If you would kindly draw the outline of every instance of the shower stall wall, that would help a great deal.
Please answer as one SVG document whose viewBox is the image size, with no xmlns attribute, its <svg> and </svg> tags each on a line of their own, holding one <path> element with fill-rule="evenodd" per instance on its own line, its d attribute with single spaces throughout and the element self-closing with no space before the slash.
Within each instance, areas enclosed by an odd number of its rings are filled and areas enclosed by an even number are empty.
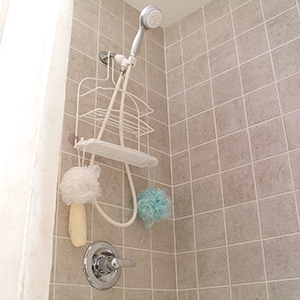
<svg viewBox="0 0 300 300">
<path fill-rule="evenodd" d="M 151 231 L 144 231 L 142 222 L 138 219 L 130 226 L 126 228 L 115 227 L 107 222 L 92 205 L 86 205 L 87 219 L 87 244 L 83 247 L 75 248 L 70 241 L 67 228 L 69 209 L 62 201 L 58 192 L 56 225 L 54 237 L 54 247 L 53 266 L 49 300 L 70 299 L 153 299 L 176 299 L 176 282 L 173 220 L 162 221 L 154 225 Z M 139 12 L 120 0 L 85 1 L 75 0 L 73 26 L 67 84 L 67 93 L 61 154 L 60 178 L 70 168 L 77 165 L 77 152 L 69 141 L 69 134 L 75 132 L 76 96 L 78 83 L 85 77 L 106 78 L 106 68 L 98 57 L 99 51 L 111 51 L 129 56 L 131 45 L 139 27 Z M 148 117 L 149 126 L 157 130 L 148 137 L 142 136 L 141 141 L 141 150 L 157 158 L 159 162 L 156 172 L 156 186 L 165 190 L 171 196 L 171 184 L 165 70 L 164 53 L 164 32 L 160 27 L 146 32 L 136 65 L 132 70 L 127 91 L 146 101 L 145 102 L 156 111 Z M 88 245 L 97 240 L 107 241 L 115 246 L 120 256 L 134 259 L 137 263 L 136 267 L 124 270 L 116 286 L 106 291 L 100 291 L 90 286 L 83 273 L 83 255 Z M 132 214 L 131 193 L 122 163 L 96 156 L 95 163 L 99 163 L 101 167 L 100 182 L 103 194 L 99 200 L 102 208 L 110 217 L 119 222 L 127 222 Z M 148 187 L 148 169 L 144 168 L 131 167 L 136 192 Z M 82 107 L 84 112 L 91 110 L 110 98 L 92 92 L 86 101 L 86 107 Z M 98 136 L 99 129 L 82 122 L 79 125 L 79 137 L 86 139 Z M 113 137 L 118 145 L 118 136 L 111 132 L 110 141 Z M 86 92 L 95 86 L 85 85 Z M 136 148 L 134 142 L 130 147 Z M 102 138 L 106 139 L 106 132 Z"/>
</svg>

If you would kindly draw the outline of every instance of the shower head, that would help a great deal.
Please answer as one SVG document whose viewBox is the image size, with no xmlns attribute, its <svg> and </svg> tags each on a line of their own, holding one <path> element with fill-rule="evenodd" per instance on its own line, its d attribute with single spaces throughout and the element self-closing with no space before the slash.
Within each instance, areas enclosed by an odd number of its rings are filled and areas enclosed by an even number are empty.
<svg viewBox="0 0 300 300">
<path fill-rule="evenodd" d="M 142 10 L 142 11 L 139 18 L 140 24 L 140 26 L 137 34 L 134 39 L 131 49 L 131 54 L 129 55 L 136 57 L 138 54 L 140 50 L 142 43 L 142 39 L 144 34 L 146 30 L 150 29 L 154 29 L 158 27 L 161 23 L 162 19 L 162 12 L 155 6 L 151 5 L 146 7 Z"/>
</svg>

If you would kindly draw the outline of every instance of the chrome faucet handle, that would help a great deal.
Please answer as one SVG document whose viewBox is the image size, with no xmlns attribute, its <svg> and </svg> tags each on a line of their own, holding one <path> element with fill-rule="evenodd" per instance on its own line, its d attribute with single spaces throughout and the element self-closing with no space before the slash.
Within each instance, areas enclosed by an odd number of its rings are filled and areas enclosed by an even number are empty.
<svg viewBox="0 0 300 300">
<path fill-rule="evenodd" d="M 108 269 L 109 267 L 112 270 L 116 270 L 123 267 L 134 267 L 136 266 L 136 262 L 134 260 L 128 259 L 123 259 L 115 257 L 109 257 L 107 260 L 107 262 L 109 265 Z"/>
</svg>

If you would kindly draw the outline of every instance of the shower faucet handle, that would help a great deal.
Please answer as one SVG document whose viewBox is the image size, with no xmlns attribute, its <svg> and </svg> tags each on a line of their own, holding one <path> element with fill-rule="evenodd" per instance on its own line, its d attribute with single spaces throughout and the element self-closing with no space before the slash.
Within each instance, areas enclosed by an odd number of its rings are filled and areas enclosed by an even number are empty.
<svg viewBox="0 0 300 300">
<path fill-rule="evenodd" d="M 136 262 L 134 260 L 130 259 L 123 259 L 111 256 L 107 259 L 108 267 L 109 268 L 112 270 L 116 270 L 122 267 L 134 267 L 136 266 Z"/>
</svg>

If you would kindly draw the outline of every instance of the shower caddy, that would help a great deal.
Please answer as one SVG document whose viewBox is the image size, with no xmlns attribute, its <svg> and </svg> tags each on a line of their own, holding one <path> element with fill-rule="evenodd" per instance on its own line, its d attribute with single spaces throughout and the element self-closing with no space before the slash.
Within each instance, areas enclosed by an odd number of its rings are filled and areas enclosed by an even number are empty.
<svg viewBox="0 0 300 300">
<path fill-rule="evenodd" d="M 78 150 L 78 164 L 83 166 L 86 152 L 92 154 L 90 162 L 90 166 L 94 164 L 94 160 L 96 155 L 124 163 L 133 199 L 137 199 L 128 165 L 142 168 L 147 167 L 156 167 L 159 159 L 141 151 L 141 138 L 154 131 L 147 123 L 147 117 L 155 111 L 144 101 L 126 90 L 128 80 L 127 76 L 119 76 L 117 84 L 114 79 L 114 60 L 121 63 L 124 58 L 122 55 L 116 55 L 111 52 L 105 53 L 105 59 L 103 59 L 103 52 L 101 52 L 100 57 L 103 63 L 107 64 L 105 79 L 86 77 L 79 83 L 77 93 L 77 100 L 76 123 L 74 148 Z M 97 99 L 100 98 L 104 103 L 105 98 L 110 99 L 109 105 L 105 107 L 99 107 L 83 113 L 80 105 L 91 93 L 96 93 Z M 84 139 L 83 137 L 79 137 L 79 129 L 80 125 L 85 123 L 95 127 L 99 133 L 97 138 Z M 119 227 L 126 227 L 134 222 L 120 223 L 116 222 L 105 214 L 96 202 L 96 207 L 101 215 L 112 224 Z M 118 133 L 120 140 L 120 145 L 111 141 L 107 141 L 107 133 L 110 138 Z M 132 65 L 127 65 L 124 73 L 129 76 Z M 91 89 L 87 83 L 87 81 L 95 82 L 96 87 Z M 126 143 L 136 145 L 136 149 L 124 145 Z M 121 99 L 117 98 L 117 94 L 122 95 Z M 123 80 L 123 86 L 124 90 L 120 87 Z M 82 156 L 82 163 L 79 161 Z M 136 214 L 134 206 L 134 214 Z"/>
</svg>

